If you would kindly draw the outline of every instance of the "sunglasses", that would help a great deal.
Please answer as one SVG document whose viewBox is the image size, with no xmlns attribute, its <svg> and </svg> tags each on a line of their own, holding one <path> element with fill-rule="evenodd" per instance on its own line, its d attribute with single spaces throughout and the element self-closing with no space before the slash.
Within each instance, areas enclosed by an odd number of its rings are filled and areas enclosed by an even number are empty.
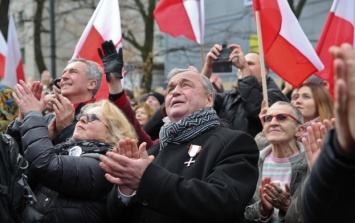
<svg viewBox="0 0 355 223">
<path fill-rule="evenodd" d="M 294 120 L 301 125 L 303 124 L 298 120 L 298 119 L 293 116 L 289 114 L 284 113 L 280 113 L 280 114 L 267 115 L 261 116 L 261 118 L 264 123 L 271 122 L 274 117 L 275 117 L 278 122 L 280 122 L 284 121 L 289 117 Z"/>
<path fill-rule="evenodd" d="M 109 127 L 101 120 L 100 120 L 96 114 L 88 114 L 80 113 L 76 116 L 76 120 L 79 121 L 81 121 L 79 120 L 83 117 L 85 117 L 87 122 L 92 122 L 96 120 L 100 121 L 102 123 L 106 126 L 109 131 L 110 131 Z"/>
</svg>

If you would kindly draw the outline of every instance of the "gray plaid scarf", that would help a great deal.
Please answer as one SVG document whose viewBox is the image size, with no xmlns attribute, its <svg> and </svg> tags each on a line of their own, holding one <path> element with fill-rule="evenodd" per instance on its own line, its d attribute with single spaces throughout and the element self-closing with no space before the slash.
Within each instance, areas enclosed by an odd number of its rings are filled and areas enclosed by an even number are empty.
<svg viewBox="0 0 355 223">
<path fill-rule="evenodd" d="M 213 108 L 205 108 L 198 110 L 179 121 L 174 123 L 170 123 L 162 127 L 159 134 L 160 142 L 160 150 L 164 149 L 168 144 L 168 143 L 177 144 L 183 143 L 189 141 L 199 135 L 210 129 L 216 128 L 216 127 L 220 126 L 219 118 Z"/>
</svg>

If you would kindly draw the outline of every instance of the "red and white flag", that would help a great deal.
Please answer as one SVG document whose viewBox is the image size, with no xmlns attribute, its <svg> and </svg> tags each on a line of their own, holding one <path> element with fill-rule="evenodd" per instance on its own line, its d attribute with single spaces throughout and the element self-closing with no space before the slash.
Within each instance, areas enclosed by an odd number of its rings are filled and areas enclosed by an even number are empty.
<svg viewBox="0 0 355 223">
<path fill-rule="evenodd" d="M 102 66 L 101 60 L 98 54 L 98 48 L 101 48 L 101 42 L 108 40 L 112 40 L 115 45 L 117 49 L 122 47 L 122 40 L 121 23 L 119 5 L 117 0 L 100 0 L 100 1 L 95 10 L 76 46 L 72 58 L 82 58 L 94 61 L 98 63 Z M 105 74 L 103 73 L 101 86 L 96 96 L 97 99 L 108 99 L 108 92 L 109 92 Z"/>
<path fill-rule="evenodd" d="M 0 78 L 2 79 L 4 77 L 5 63 L 7 51 L 7 44 L 5 39 L 1 31 L 0 32 Z"/>
<path fill-rule="evenodd" d="M 351 44 L 354 49 L 355 41 L 354 29 L 355 25 L 355 1 L 343 0 L 334 0 L 334 1 L 327 19 L 323 30 L 316 48 L 316 51 L 324 65 L 325 69 L 315 74 L 329 83 L 329 90 L 332 95 L 334 94 L 334 78 L 333 59 L 329 52 L 329 47 L 334 45 L 339 46 L 343 43 L 347 43 Z"/>
<path fill-rule="evenodd" d="M 322 70 L 324 66 L 320 60 L 310 42 L 306 36 L 286 0 L 253 0 L 254 11 L 259 11 L 260 17 L 260 22 L 263 47 L 265 58 L 268 65 L 275 73 L 295 87 L 297 87 L 303 83 L 308 77 L 318 71 Z"/>
<path fill-rule="evenodd" d="M 205 20 L 204 15 L 204 0 L 160 0 L 154 12 L 154 16 L 157 23 L 161 31 L 175 37 L 182 35 L 191 40 L 200 44 L 204 44 L 204 24 Z"/>
<path fill-rule="evenodd" d="M 15 22 L 14 21 L 13 16 L 10 16 L 9 21 L 8 31 L 7 42 L 7 54 L 6 56 L 4 77 L 1 81 L 1 85 L 2 84 L 6 85 L 12 88 L 21 80 L 25 81 L 25 77 L 24 73 L 21 53 L 20 49 L 16 32 Z"/>
</svg>

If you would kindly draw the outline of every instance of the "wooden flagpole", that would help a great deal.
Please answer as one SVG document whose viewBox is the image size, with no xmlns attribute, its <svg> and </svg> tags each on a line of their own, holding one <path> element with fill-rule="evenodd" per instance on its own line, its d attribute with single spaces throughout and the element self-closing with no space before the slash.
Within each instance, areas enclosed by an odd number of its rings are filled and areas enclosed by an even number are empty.
<svg viewBox="0 0 355 223">
<path fill-rule="evenodd" d="M 200 44 L 200 48 L 201 60 L 201 66 L 202 64 L 201 71 L 203 69 L 205 61 L 204 48 L 204 44 Z"/>
<path fill-rule="evenodd" d="M 265 67 L 265 63 L 264 56 L 262 39 L 261 32 L 260 19 L 260 15 L 258 10 L 256 10 L 255 13 L 256 19 L 256 23 L 258 40 L 259 50 L 260 62 L 261 70 L 262 84 L 263 94 L 263 98 L 265 101 L 265 106 L 268 107 L 268 100 L 267 87 L 266 80 Z"/>
</svg>

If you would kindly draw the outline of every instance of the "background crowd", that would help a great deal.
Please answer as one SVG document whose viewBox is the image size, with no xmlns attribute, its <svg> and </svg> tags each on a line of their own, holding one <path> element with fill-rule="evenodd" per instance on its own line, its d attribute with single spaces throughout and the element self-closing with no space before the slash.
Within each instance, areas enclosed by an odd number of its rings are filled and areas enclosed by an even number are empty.
<svg viewBox="0 0 355 223">
<path fill-rule="evenodd" d="M 259 55 L 254 52 L 244 53 L 238 44 L 230 44 L 229 62 L 238 69 L 235 88 L 224 91 L 223 84 L 213 70 L 213 61 L 219 57 L 222 47 L 216 43 L 209 51 L 202 72 L 191 66 L 185 69 L 173 69 L 167 76 L 166 85 L 163 92 L 150 92 L 140 98 L 135 98 L 130 91 L 124 89 L 121 80 L 124 72 L 122 50 L 117 53 L 112 42 L 104 41 L 100 54 L 105 69 L 94 62 L 82 59 L 70 60 L 64 69 L 60 80 L 55 85 L 48 71 L 42 73 L 41 80 L 28 83 L 21 81 L 13 89 L 1 86 L 1 130 L 11 135 L 17 142 L 23 155 L 28 162 L 29 180 L 38 202 L 26 206 L 22 215 L 22 222 L 351 222 L 352 216 L 355 181 L 354 177 L 355 123 L 354 119 L 355 103 L 355 51 L 347 44 L 331 48 L 336 75 L 336 94 L 333 100 L 323 81 L 311 77 L 294 90 L 287 82 L 282 90 L 268 74 L 269 70 L 265 65 L 266 83 L 267 90 L 262 88 L 262 73 Z M 95 96 L 100 86 L 103 72 L 110 84 L 106 100 L 96 101 Z M 263 89 L 267 94 L 268 100 L 263 99 Z"/>
</svg>

